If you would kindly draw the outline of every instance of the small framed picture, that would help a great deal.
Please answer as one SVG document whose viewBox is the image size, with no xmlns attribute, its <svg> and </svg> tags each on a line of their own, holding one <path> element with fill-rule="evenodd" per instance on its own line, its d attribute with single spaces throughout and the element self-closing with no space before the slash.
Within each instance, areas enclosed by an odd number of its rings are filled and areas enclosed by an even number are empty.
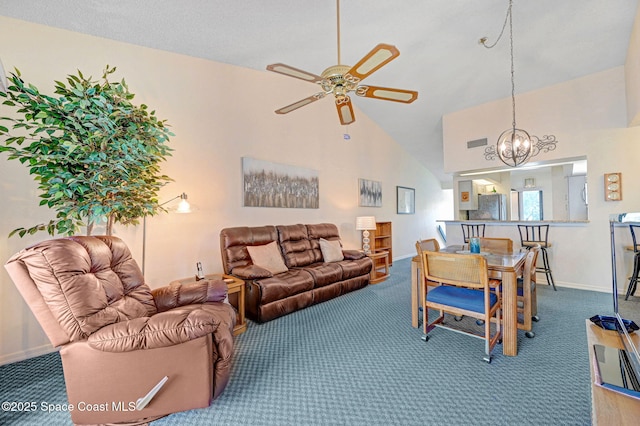
<svg viewBox="0 0 640 426">
<path fill-rule="evenodd" d="M 370 207 L 382 207 L 382 183 L 378 181 L 369 180 L 360 178 L 359 181 L 359 206 Z"/>
<path fill-rule="evenodd" d="M 415 189 L 401 186 L 397 186 L 397 214 L 415 214 Z"/>
</svg>

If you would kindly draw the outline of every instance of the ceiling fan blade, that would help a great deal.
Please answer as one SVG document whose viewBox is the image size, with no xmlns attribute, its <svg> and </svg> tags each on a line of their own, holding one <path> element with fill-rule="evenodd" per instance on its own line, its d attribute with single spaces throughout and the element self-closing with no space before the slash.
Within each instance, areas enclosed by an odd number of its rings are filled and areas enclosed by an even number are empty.
<svg viewBox="0 0 640 426">
<path fill-rule="evenodd" d="M 323 81 L 322 77 L 316 75 L 281 63 L 267 65 L 266 69 L 270 71 L 296 78 L 313 83 L 317 83 Z"/>
<path fill-rule="evenodd" d="M 358 80 L 362 80 L 387 63 L 399 56 L 400 53 L 395 46 L 386 44 L 379 44 L 372 50 L 346 73 Z"/>
<path fill-rule="evenodd" d="M 322 92 L 319 92 L 315 94 L 284 107 L 274 111 L 278 114 L 285 114 L 314 102 L 324 97 L 326 93 Z"/>
<path fill-rule="evenodd" d="M 350 98 L 348 95 L 344 97 L 340 97 L 335 100 L 336 105 L 341 124 L 346 125 L 353 123 L 355 120 L 355 118 Z"/>
<path fill-rule="evenodd" d="M 368 86 L 364 85 L 362 86 L 358 86 L 355 91 L 357 96 L 400 102 L 405 103 L 410 103 L 416 100 L 418 96 L 418 92 L 414 91 L 393 88 L 389 88 L 374 86 Z"/>
</svg>

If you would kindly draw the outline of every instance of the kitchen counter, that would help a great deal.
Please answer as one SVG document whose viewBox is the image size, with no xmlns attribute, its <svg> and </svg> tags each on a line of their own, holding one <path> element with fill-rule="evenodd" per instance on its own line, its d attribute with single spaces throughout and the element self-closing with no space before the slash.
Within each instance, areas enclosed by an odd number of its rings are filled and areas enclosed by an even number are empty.
<svg viewBox="0 0 640 426">
<path fill-rule="evenodd" d="M 576 225 L 585 225 L 591 222 L 587 220 L 576 220 L 572 221 L 566 220 L 554 220 L 532 221 L 512 220 L 508 221 L 494 220 L 437 220 L 437 222 L 443 222 L 446 224 L 459 224 L 463 223 L 474 224 L 485 224 L 488 226 L 505 226 L 521 224 L 529 225 L 548 224 L 551 226 L 558 226 L 567 225 L 571 226 Z"/>
</svg>

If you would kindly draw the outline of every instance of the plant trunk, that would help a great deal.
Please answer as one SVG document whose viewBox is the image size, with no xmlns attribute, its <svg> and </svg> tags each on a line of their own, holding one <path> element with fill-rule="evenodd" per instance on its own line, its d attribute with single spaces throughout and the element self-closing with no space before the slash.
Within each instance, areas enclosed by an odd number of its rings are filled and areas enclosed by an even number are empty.
<svg viewBox="0 0 640 426">
<path fill-rule="evenodd" d="M 87 236 L 91 236 L 93 231 L 94 223 L 93 221 L 89 221 L 88 225 L 87 226 L 87 230 L 86 232 Z"/>
<path fill-rule="evenodd" d="M 114 215 L 112 214 L 108 216 L 108 218 L 106 226 L 106 235 L 111 236 L 113 235 Z"/>
</svg>

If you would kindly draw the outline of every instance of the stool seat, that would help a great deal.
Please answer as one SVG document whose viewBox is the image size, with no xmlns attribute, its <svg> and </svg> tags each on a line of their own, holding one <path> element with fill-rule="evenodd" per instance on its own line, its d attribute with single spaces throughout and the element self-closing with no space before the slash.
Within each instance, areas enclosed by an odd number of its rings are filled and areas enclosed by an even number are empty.
<svg viewBox="0 0 640 426">
<path fill-rule="evenodd" d="M 540 247 L 550 247 L 553 245 L 552 244 L 545 241 L 522 241 L 521 244 L 522 246 L 527 247 L 532 247 L 536 245 L 540 245 Z"/>
</svg>

